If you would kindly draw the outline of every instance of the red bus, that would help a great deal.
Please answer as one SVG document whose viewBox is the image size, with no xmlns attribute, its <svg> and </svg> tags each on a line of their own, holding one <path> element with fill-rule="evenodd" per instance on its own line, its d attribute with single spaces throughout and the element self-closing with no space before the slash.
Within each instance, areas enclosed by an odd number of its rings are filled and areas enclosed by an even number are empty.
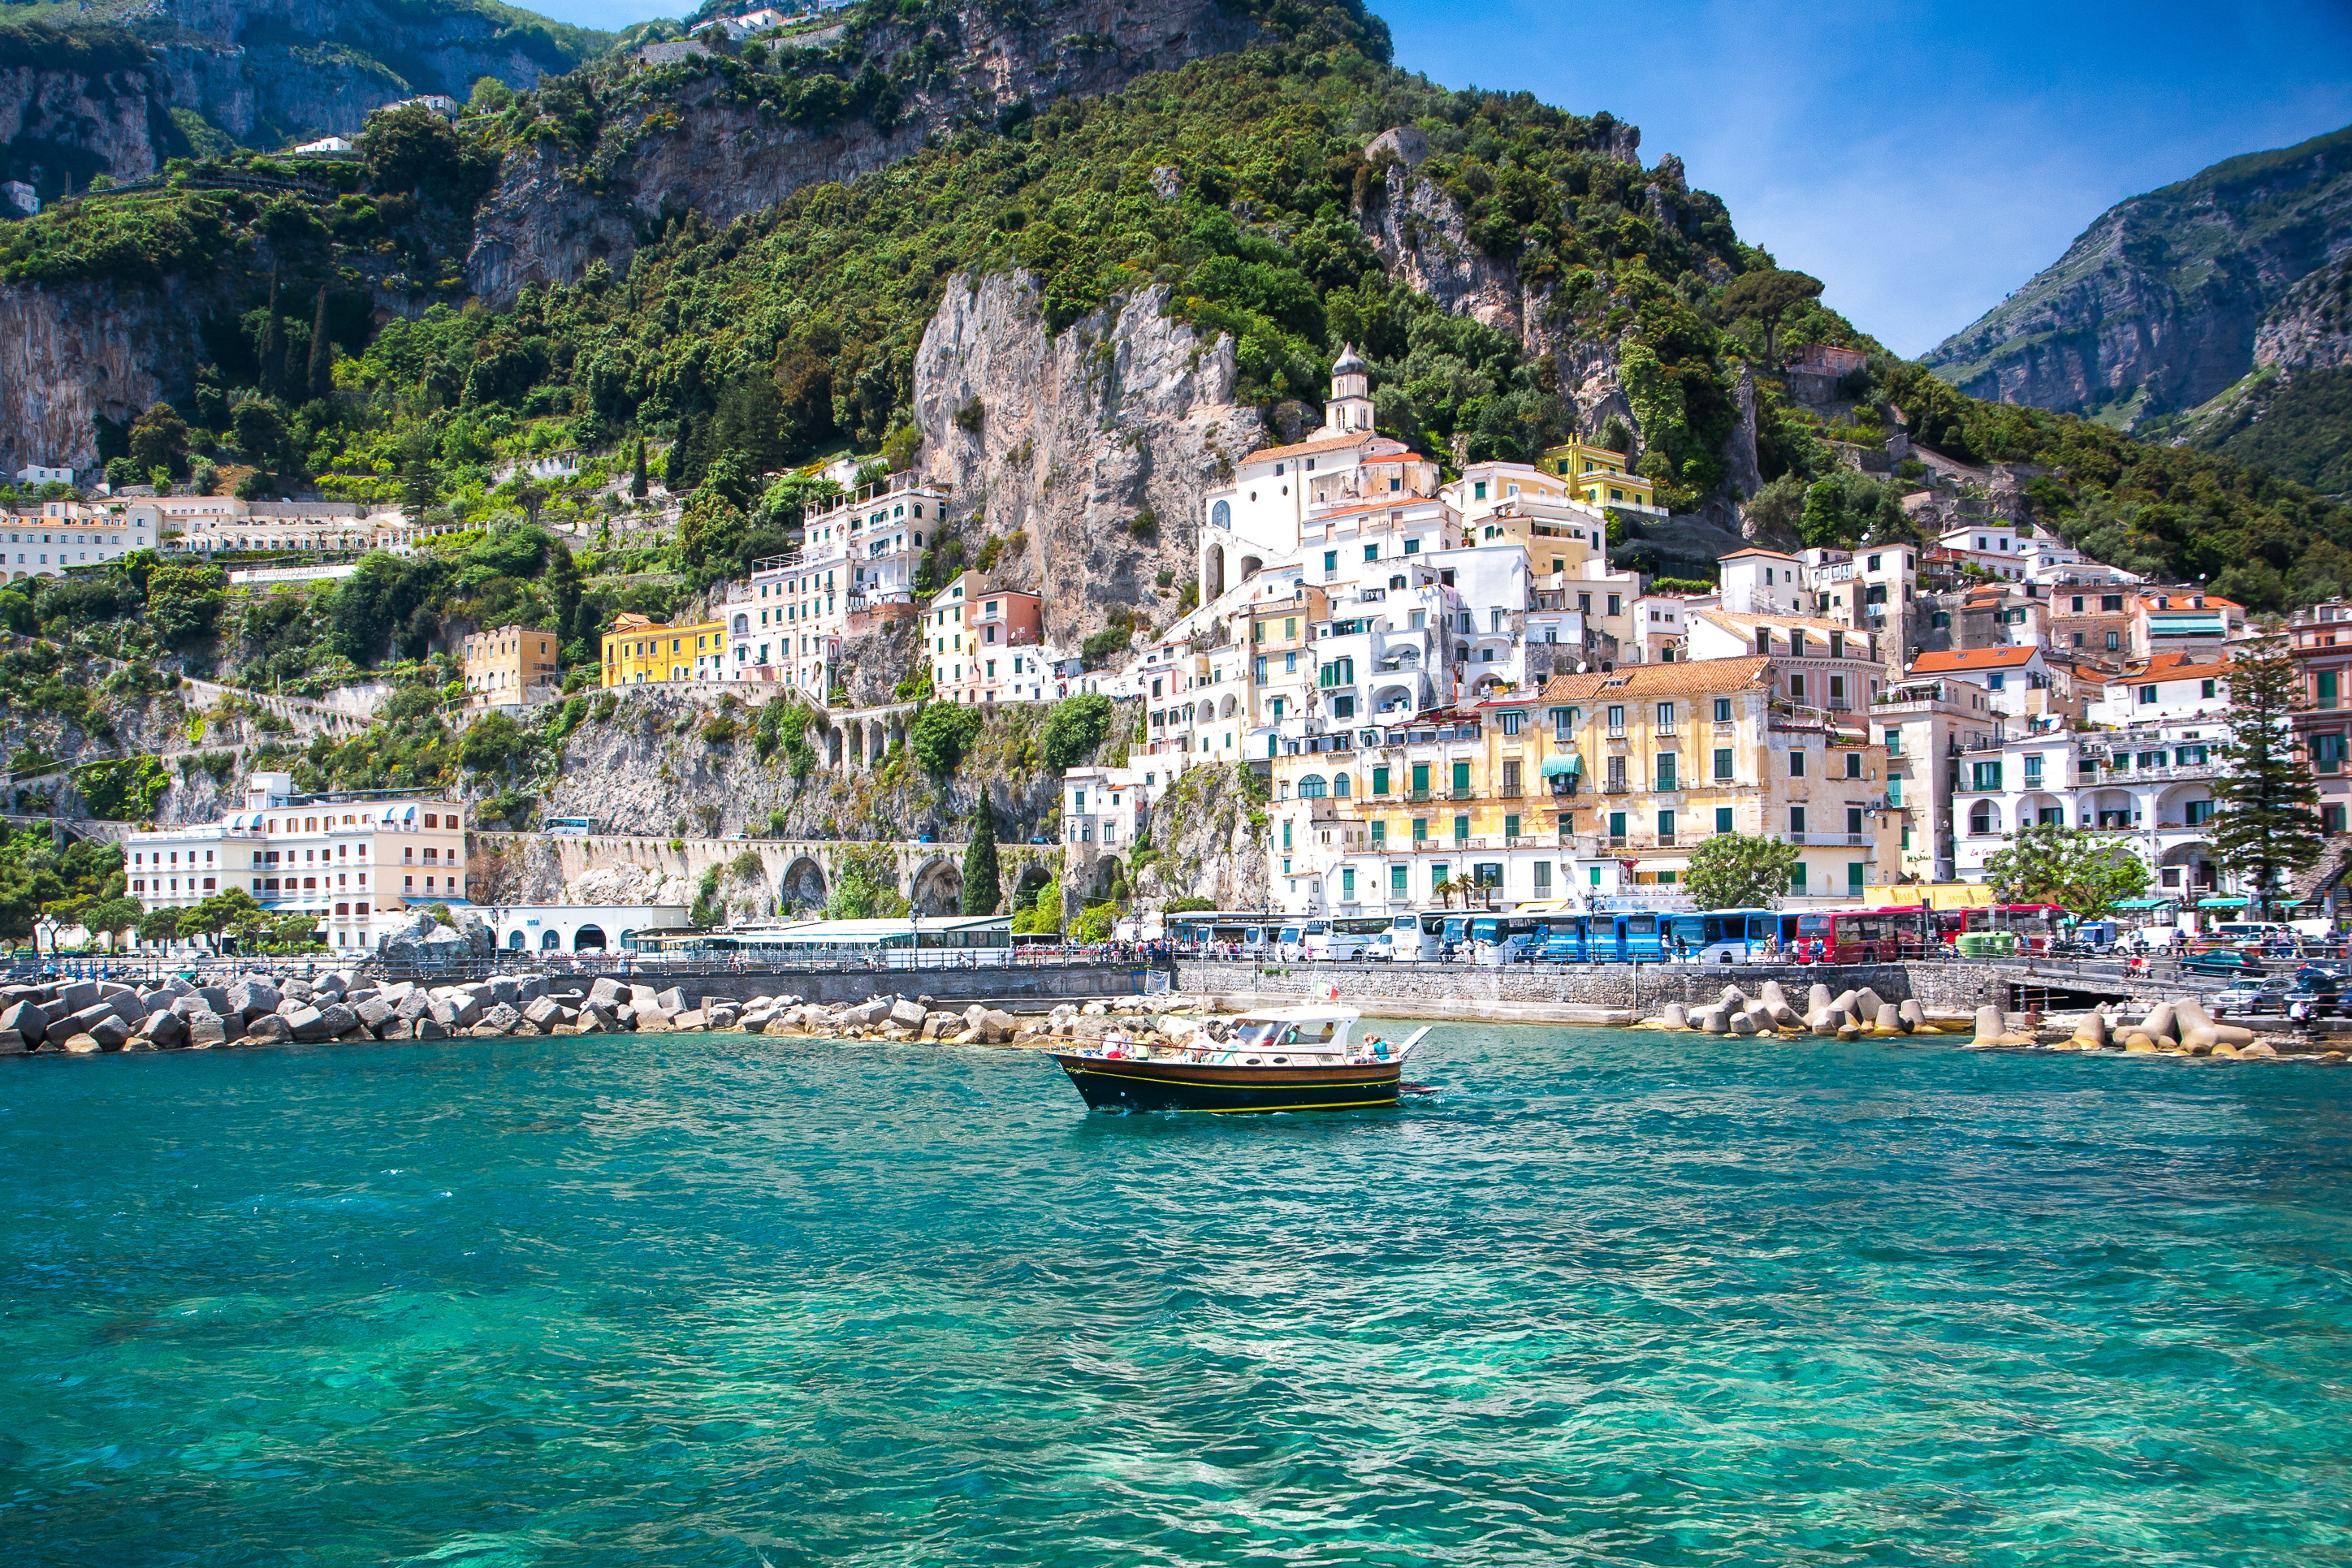
<svg viewBox="0 0 2352 1568">
<path fill-rule="evenodd" d="M 1846 964 L 1892 961 L 1901 956 L 1904 921 L 1899 911 L 1882 907 L 1801 913 L 1796 916 L 1795 946 L 1792 956 L 1800 962 Z"/>
<path fill-rule="evenodd" d="M 2023 904 L 1936 911 L 1934 916 L 1938 943 L 1948 949 L 1962 932 L 2011 932 L 2016 936 L 2019 953 L 2046 953 L 2061 922 L 2069 916 L 2063 906 L 2047 904 Z"/>
</svg>

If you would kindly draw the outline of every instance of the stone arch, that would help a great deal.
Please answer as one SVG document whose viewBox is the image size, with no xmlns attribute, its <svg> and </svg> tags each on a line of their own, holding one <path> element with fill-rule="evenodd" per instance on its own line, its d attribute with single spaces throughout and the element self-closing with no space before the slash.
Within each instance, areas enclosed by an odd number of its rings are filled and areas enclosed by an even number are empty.
<svg viewBox="0 0 2352 1568">
<path fill-rule="evenodd" d="M 1242 557 L 1239 566 L 1239 580 L 1245 582 L 1264 570 L 1264 562 L 1261 558 L 1254 555 Z"/>
<path fill-rule="evenodd" d="M 1372 710 L 1375 715 L 1399 714 L 1409 715 L 1417 709 L 1415 686 L 1390 685 L 1376 687 L 1372 695 Z"/>
<path fill-rule="evenodd" d="M 787 869 L 779 885 L 779 900 L 782 907 L 810 909 L 822 907 L 827 898 L 828 880 L 823 867 L 813 858 L 804 854 L 795 857 Z"/>
<path fill-rule="evenodd" d="M 1105 855 L 1098 858 L 1090 868 L 1088 880 L 1089 898 L 1097 903 L 1112 896 L 1114 888 L 1125 883 L 1124 867 L 1117 856 Z"/>
<path fill-rule="evenodd" d="M 507 945 L 509 950 L 519 951 L 527 950 L 527 939 L 524 932 L 518 928 L 510 933 Z"/>
<path fill-rule="evenodd" d="M 605 935 L 599 926 L 592 924 L 580 926 L 575 933 L 572 941 L 572 949 L 575 953 L 604 951 L 606 946 Z"/>
<path fill-rule="evenodd" d="M 1013 887 L 1013 907 L 1017 909 L 1030 907 L 1053 879 L 1052 872 L 1044 864 L 1033 862 L 1022 870 Z"/>
<path fill-rule="evenodd" d="M 838 727 L 827 728 L 825 732 L 826 757 L 827 766 L 835 771 L 843 768 L 845 745 L 843 731 Z"/>
<path fill-rule="evenodd" d="M 1212 604 L 1223 594 L 1226 584 L 1226 561 L 1224 547 L 1220 543 L 1212 542 L 1204 545 L 1202 559 L 1201 596 L 1202 604 Z M 1222 509 L 1226 504 L 1220 502 L 1217 506 Z"/>
<path fill-rule="evenodd" d="M 2001 832 L 2000 809 L 1997 802 L 1988 799 L 1980 799 L 1969 809 L 1967 830 L 1969 836 L 1980 837 L 1997 835 Z"/>
<path fill-rule="evenodd" d="M 928 915 L 951 915 L 960 912 L 962 880 L 960 868 L 950 857 L 934 856 L 919 866 L 909 880 L 908 898 L 915 909 Z"/>
<path fill-rule="evenodd" d="M 1234 695 L 1229 694 L 1223 696 L 1219 706 L 1218 716 L 1222 718 L 1231 718 L 1235 716 L 1238 706 L 1238 699 Z"/>
</svg>

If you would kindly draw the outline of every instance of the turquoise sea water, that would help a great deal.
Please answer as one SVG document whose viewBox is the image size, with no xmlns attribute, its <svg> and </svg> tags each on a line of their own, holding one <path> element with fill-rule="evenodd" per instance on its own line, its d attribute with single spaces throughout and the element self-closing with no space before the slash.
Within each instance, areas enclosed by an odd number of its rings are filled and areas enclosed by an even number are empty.
<svg viewBox="0 0 2352 1568">
<path fill-rule="evenodd" d="M 1965 1054 L 1948 1049 L 1671 1040 L 1638 1032 L 1441 1028 L 1414 1071 L 1440 1091 L 1399 1112 L 1263 1119 L 1089 1115 L 1047 1059 L 1016 1053 L 703 1037 L 326 1048 L 0 1063 L 0 1560 L 12 1564 L 1105 1563 L 2307 1564 L 2352 1563 L 2352 1070 Z"/>
</svg>

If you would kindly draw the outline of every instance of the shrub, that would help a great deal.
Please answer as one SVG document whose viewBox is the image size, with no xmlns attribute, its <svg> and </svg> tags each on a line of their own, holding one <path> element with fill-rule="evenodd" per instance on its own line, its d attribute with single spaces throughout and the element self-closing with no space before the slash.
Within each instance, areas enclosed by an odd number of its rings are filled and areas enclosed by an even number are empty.
<svg viewBox="0 0 2352 1568">
<path fill-rule="evenodd" d="M 912 747 L 918 760 L 934 776 L 943 777 L 956 769 L 982 723 L 976 708 L 947 703 L 933 703 L 923 709 L 909 732 Z"/>
<path fill-rule="evenodd" d="M 721 713 L 709 719 L 702 727 L 701 736 L 706 744 L 713 746 L 731 746 L 738 737 L 739 727 L 737 720 L 730 715 Z"/>
<path fill-rule="evenodd" d="M 1058 771 L 1066 769 L 1094 751 L 1109 730 L 1116 712 L 1110 698 L 1096 692 L 1066 698 L 1055 704 L 1041 732 L 1038 750 L 1045 765 Z"/>
</svg>

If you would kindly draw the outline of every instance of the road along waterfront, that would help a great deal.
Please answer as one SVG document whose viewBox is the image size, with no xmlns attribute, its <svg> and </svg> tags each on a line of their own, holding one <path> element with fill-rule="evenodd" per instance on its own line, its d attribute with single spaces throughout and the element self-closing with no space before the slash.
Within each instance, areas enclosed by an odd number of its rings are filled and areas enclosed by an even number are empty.
<svg viewBox="0 0 2352 1568">
<path fill-rule="evenodd" d="M 1394 1112 L 1252 1120 L 1087 1114 L 1050 1061 L 1028 1052 L 701 1035 L 551 1038 L 21 1060 L 0 1113 L 0 1154 L 22 1175 L 0 1219 L 13 1335 L 0 1379 L 11 1482 L 0 1516 L 11 1562 L 771 1563 L 955 1562 L 1353 1564 L 1445 1562 L 2321 1563 L 2352 1557 L 2352 1078 L 2308 1070 L 1970 1054 L 1944 1044 L 1734 1040 L 1459 1024 L 1439 1028 L 1413 1073 L 1436 1090 Z"/>
</svg>

